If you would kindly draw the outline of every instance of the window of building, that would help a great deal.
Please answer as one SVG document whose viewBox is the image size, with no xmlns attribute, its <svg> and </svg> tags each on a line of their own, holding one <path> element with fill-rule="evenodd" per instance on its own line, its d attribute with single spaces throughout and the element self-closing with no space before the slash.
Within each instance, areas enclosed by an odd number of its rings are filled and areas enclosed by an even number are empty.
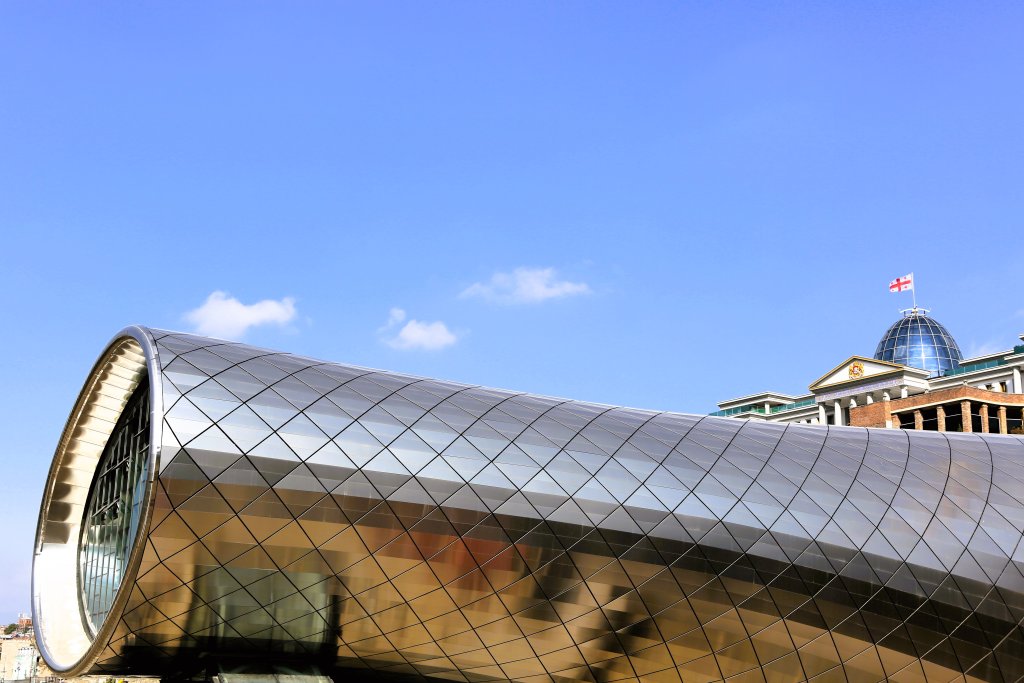
<svg viewBox="0 0 1024 683">
<path fill-rule="evenodd" d="M 125 571 L 140 520 L 147 476 L 150 443 L 148 382 L 144 377 L 128 402 L 100 458 L 89 494 L 78 553 L 79 585 L 85 621 L 95 634 L 109 612 Z"/>
</svg>

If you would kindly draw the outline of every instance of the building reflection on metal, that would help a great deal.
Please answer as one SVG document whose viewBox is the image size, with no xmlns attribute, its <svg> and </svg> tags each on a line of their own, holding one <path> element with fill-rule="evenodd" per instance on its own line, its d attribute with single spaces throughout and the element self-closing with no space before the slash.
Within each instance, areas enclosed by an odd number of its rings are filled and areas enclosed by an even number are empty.
<svg viewBox="0 0 1024 683">
<path fill-rule="evenodd" d="M 1024 524 L 1024 443 L 1012 436 L 891 431 L 774 424 L 635 410 L 520 394 L 346 366 L 176 333 L 130 327 L 119 335 L 94 369 L 60 443 L 43 504 L 34 571 L 34 608 L 42 652 L 53 667 L 71 673 L 195 673 L 263 662 L 316 664 L 323 672 L 353 667 L 385 674 L 455 680 L 729 681 L 1013 681 L 1024 675 L 1022 531 Z M 95 467 L 129 397 L 142 381 L 150 383 L 152 440 L 142 522 L 108 619 L 93 632 L 79 623 L 83 600 L 74 575 L 83 514 Z"/>
</svg>

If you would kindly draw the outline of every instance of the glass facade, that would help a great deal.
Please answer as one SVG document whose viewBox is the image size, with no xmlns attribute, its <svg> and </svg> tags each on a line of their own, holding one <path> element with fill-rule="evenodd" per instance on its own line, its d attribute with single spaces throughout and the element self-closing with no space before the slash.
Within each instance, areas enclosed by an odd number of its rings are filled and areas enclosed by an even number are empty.
<svg viewBox="0 0 1024 683">
<path fill-rule="evenodd" d="M 955 340 L 945 327 L 933 319 L 915 309 L 893 324 L 882 337 L 875 351 L 874 358 L 929 371 L 933 375 L 940 375 L 956 369 L 962 359 L 961 352 Z"/>
<path fill-rule="evenodd" d="M 131 397 L 106 445 L 96 471 L 87 504 L 78 554 L 80 590 L 84 617 L 93 634 L 106 617 L 125 573 L 128 557 L 138 530 L 149 454 L 149 400 L 148 383 L 142 382 Z"/>
<path fill-rule="evenodd" d="M 201 675 L 238 667 L 314 666 L 339 678 L 555 681 L 1015 681 L 1024 676 L 1024 476 L 1024 441 L 1014 436 L 881 430 L 757 422 L 610 407 L 358 368 L 182 334 L 150 330 L 164 406 L 152 515 L 144 532 L 145 549 L 123 609 L 109 613 L 115 627 L 77 672 Z"/>
</svg>

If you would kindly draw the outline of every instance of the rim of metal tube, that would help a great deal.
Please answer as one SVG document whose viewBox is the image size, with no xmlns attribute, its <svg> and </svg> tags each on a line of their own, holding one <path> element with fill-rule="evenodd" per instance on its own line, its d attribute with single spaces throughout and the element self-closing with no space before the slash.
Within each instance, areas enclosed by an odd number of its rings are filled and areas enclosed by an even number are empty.
<svg viewBox="0 0 1024 683">
<path fill-rule="evenodd" d="M 145 550 L 145 539 L 153 511 L 155 482 L 160 462 L 163 411 L 161 375 L 155 341 L 147 329 L 131 325 L 114 336 L 94 365 L 80 391 L 57 446 L 41 502 L 34 549 L 32 575 L 32 609 L 39 650 L 50 668 L 69 677 L 88 672 L 113 634 L 126 605 Z M 143 380 L 149 383 L 149 450 L 140 518 L 125 568 L 107 616 L 93 635 L 83 616 L 79 582 L 78 546 L 89 493 L 105 447 L 134 391 Z"/>
</svg>

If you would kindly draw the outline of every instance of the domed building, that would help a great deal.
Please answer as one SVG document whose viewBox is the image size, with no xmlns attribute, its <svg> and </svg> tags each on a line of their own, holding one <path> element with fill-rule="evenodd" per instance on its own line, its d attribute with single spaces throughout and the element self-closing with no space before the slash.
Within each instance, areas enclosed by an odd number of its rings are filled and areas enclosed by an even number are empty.
<svg viewBox="0 0 1024 683">
<path fill-rule="evenodd" d="M 915 307 L 905 312 L 902 318 L 891 325 L 879 342 L 874 354 L 874 359 L 926 370 L 934 377 L 958 368 L 962 357 L 958 344 L 949 332 L 942 324 L 928 316 L 926 310 Z"/>
<path fill-rule="evenodd" d="M 809 385 L 809 393 L 798 395 L 775 392 L 763 392 L 721 402 L 715 415 L 780 422 L 967 432 L 1024 433 L 1024 342 L 1006 351 L 965 359 L 955 339 L 946 327 L 928 315 L 929 310 L 916 307 L 905 311 L 883 334 L 872 357 L 852 355 Z"/>
</svg>

